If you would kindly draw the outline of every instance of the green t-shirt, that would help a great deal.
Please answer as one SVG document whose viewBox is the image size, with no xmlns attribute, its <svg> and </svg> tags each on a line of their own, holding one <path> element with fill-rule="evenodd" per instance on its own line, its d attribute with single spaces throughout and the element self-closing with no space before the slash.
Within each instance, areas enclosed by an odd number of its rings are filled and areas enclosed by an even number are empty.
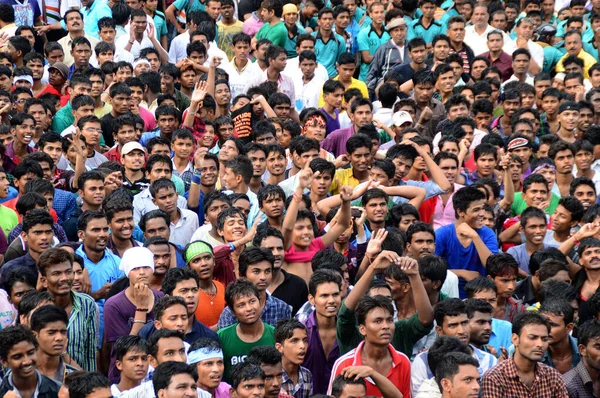
<svg viewBox="0 0 600 398">
<path fill-rule="evenodd" d="M 219 330 L 217 333 L 219 337 L 223 351 L 225 367 L 225 370 L 223 378 L 224 381 L 230 382 L 229 375 L 232 366 L 245 361 L 248 354 L 253 347 L 262 346 L 275 346 L 274 331 L 274 327 L 264 323 L 264 332 L 260 339 L 252 343 L 248 343 L 241 340 L 238 336 L 236 330 L 238 323 L 235 324 Z"/>
<path fill-rule="evenodd" d="M 404 320 L 395 321 L 395 331 L 391 343 L 394 348 L 399 351 L 410 357 L 412 354 L 413 346 L 423 337 L 429 334 L 433 327 L 433 323 L 428 327 L 422 325 L 416 313 L 409 318 Z M 355 312 L 348 309 L 343 302 L 338 313 L 337 324 L 337 332 L 336 334 L 340 351 L 340 355 L 343 355 L 357 347 L 363 338 L 358 329 Z"/>
<path fill-rule="evenodd" d="M 514 194 L 514 199 L 513 203 L 511 207 L 511 217 L 518 216 L 528 207 L 523 197 L 523 192 L 518 192 Z M 552 192 L 549 207 L 544 212 L 550 215 L 553 214 L 557 207 L 560 199 L 561 198 Z"/>
<path fill-rule="evenodd" d="M 257 33 L 255 37 L 258 41 L 265 38 L 268 39 L 275 45 L 285 48 L 288 37 L 288 32 L 286 26 L 282 21 L 272 26 L 268 23 L 265 23 Z"/>
<path fill-rule="evenodd" d="M 7 239 L 11 230 L 19 224 L 17 213 L 13 210 L 5 206 L 0 205 L 0 225 Z"/>
</svg>

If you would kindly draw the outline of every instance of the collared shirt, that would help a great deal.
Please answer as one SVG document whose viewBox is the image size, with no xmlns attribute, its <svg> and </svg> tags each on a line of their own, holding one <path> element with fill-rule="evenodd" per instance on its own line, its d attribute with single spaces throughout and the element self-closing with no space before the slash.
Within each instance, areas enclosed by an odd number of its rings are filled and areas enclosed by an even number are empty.
<svg viewBox="0 0 600 398">
<path fill-rule="evenodd" d="M 194 169 L 194 167 L 192 163 L 188 161 L 188 163 L 185 168 L 181 173 L 179 173 L 176 167 L 174 159 L 172 159 L 173 169 L 172 174 L 182 179 L 184 183 L 185 191 L 189 190 Z"/>
<path fill-rule="evenodd" d="M 74 59 L 71 53 L 71 45 L 73 40 L 69 33 L 65 37 L 61 38 L 58 42 L 63 47 L 64 55 L 63 63 L 69 67 L 73 66 Z M 99 40 L 86 32 L 87 33 L 83 36 L 90 41 L 91 46 L 92 56 L 89 61 L 91 62 L 93 57 L 95 60 L 94 50 L 95 46 L 99 43 Z M 112 13 L 109 8 L 110 13 L 107 17 L 111 17 Z M 97 35 L 97 22 L 96 24 L 96 37 Z M 97 0 L 93 2 L 96 3 L 102 0 Z M 87 23 L 84 23 L 84 25 L 87 29 Z M 62 131 L 61 129 L 57 131 Z"/>
<path fill-rule="evenodd" d="M 310 35 L 316 38 L 315 49 L 315 53 L 318 63 L 323 65 L 327 70 L 329 78 L 332 78 L 337 75 L 336 63 L 340 55 L 346 51 L 346 46 L 345 39 L 332 30 L 330 38 L 325 42 L 321 34 L 320 29 L 318 29 Z"/>
<path fill-rule="evenodd" d="M 408 31 L 406 41 L 408 42 L 416 37 L 420 37 L 424 39 L 427 43 L 431 43 L 434 37 L 440 34 L 446 34 L 446 29 L 445 25 L 436 19 L 432 19 L 431 23 L 429 27 L 425 28 L 422 21 L 423 19 L 422 15 L 419 19 L 411 21 L 408 25 Z"/>
<path fill-rule="evenodd" d="M 378 48 L 390 40 L 390 36 L 383 26 L 381 27 L 382 31 L 379 35 L 372 24 L 361 29 L 357 36 L 358 50 L 361 51 L 369 51 L 370 56 L 373 56 Z M 363 61 L 360 66 L 359 80 L 366 81 L 367 75 L 369 70 L 370 64 Z M 364 97 L 368 99 L 368 96 Z"/>
<path fill-rule="evenodd" d="M 489 51 L 480 55 L 489 60 L 492 66 L 496 66 L 500 70 L 502 79 L 504 81 L 508 80 L 512 76 L 513 72 L 512 65 L 512 57 L 508 54 L 506 52 L 502 51 L 500 55 L 497 59 L 493 60 L 492 59 Z"/>
<path fill-rule="evenodd" d="M 283 319 L 292 318 L 291 309 L 289 305 L 281 300 L 278 299 L 267 293 L 267 297 L 265 305 L 262 311 L 261 318 L 263 322 L 274 327 L 279 319 Z M 228 306 L 224 308 L 217 325 L 217 329 L 222 329 L 231 325 L 237 322 L 235 315 L 234 316 Z"/>
<path fill-rule="evenodd" d="M 99 333 L 100 329 L 100 315 L 94 299 L 86 294 L 71 291 L 72 303 L 72 307 L 67 328 L 68 338 L 68 351 L 71 356 L 84 370 L 91 371 L 96 371 L 96 353 L 99 346 L 100 337 Z"/>
<path fill-rule="evenodd" d="M 141 50 L 147 48 L 154 48 L 154 45 L 148 36 L 146 31 L 144 32 L 141 41 L 136 40 L 138 39 L 133 40 L 133 43 L 129 51 L 135 59 L 139 58 Z M 126 35 L 119 38 L 115 40 L 115 46 L 117 47 L 124 48 L 128 45 L 130 40 L 130 36 Z"/>
<path fill-rule="evenodd" d="M 149 180 L 145 176 L 135 181 L 131 181 L 123 174 L 123 187 L 129 190 L 134 196 L 146 189 L 149 188 L 150 184 Z"/>
<path fill-rule="evenodd" d="M 295 57 L 293 58 L 289 58 L 286 63 L 286 67 L 283 73 L 289 76 L 293 77 L 296 75 L 301 75 L 301 71 L 299 65 L 299 57 Z M 329 77 L 327 70 L 321 63 L 317 63 L 317 66 L 314 72 L 316 77 L 324 81 L 328 81 Z M 255 65 L 259 66 L 256 63 L 252 65 Z"/>
<path fill-rule="evenodd" d="M 77 208 L 77 204 L 75 196 L 73 193 L 58 189 L 55 189 L 53 205 L 52 208 L 56 211 L 58 218 L 58 223 L 64 223 Z"/>
<path fill-rule="evenodd" d="M 189 243 L 192 236 L 199 226 L 197 213 L 186 209 L 179 209 L 180 214 L 180 218 L 177 223 L 170 222 L 170 235 L 169 242 L 185 247 Z"/>
<path fill-rule="evenodd" d="M 84 25 L 84 29 L 86 33 L 94 38 L 98 38 L 98 22 L 101 18 L 106 17 L 112 17 L 112 11 L 108 4 L 105 0 L 95 0 L 92 4 L 86 7 L 82 7 L 80 11 L 83 15 Z M 69 50 L 64 49 L 65 55 L 70 50 L 70 46 Z M 93 43 L 92 52 L 95 47 Z"/>
<path fill-rule="evenodd" d="M 294 106 L 296 101 L 294 84 L 291 78 L 281 72 L 277 81 L 278 85 L 279 91 L 289 97 L 291 102 L 292 106 Z M 268 68 L 259 73 L 255 73 L 249 80 L 244 88 L 243 92 L 247 92 L 251 88 L 259 85 L 264 82 L 268 81 Z"/>
<path fill-rule="evenodd" d="M 138 225 L 143 215 L 149 212 L 158 208 L 152 201 L 152 196 L 151 196 L 149 188 L 147 188 L 134 196 L 133 202 L 134 212 L 133 210 L 134 220 L 134 224 Z M 181 209 L 187 209 L 187 201 L 184 196 L 179 195 L 177 199 L 177 207 Z"/>
<path fill-rule="evenodd" d="M 431 371 L 428 362 L 428 351 L 424 351 L 417 355 L 411 365 L 411 379 L 413 395 L 416 395 L 422 383 L 426 380 L 430 379 L 435 376 Z M 495 366 L 498 362 L 496 358 L 492 355 L 479 349 L 473 345 L 469 345 L 472 352 L 472 357 L 478 360 L 479 364 L 478 371 L 481 377 L 484 373 Z"/>
<path fill-rule="evenodd" d="M 306 321 L 304 322 L 307 329 L 308 339 L 308 347 L 303 365 L 313 374 L 313 388 L 315 394 L 325 394 L 327 390 L 328 385 L 335 362 L 340 356 L 340 351 L 336 339 L 332 348 L 327 357 L 325 353 L 320 336 L 316 316 L 316 311 L 313 311 Z"/>
<path fill-rule="evenodd" d="M 37 369 L 35 370 L 37 377 L 37 382 L 35 390 L 32 395 L 32 398 L 50 398 L 57 397 L 60 387 L 59 383 L 42 374 Z M 16 392 L 17 396 L 21 396 L 18 389 L 14 384 L 13 375 L 10 371 L 4 378 L 0 386 L 0 395 L 4 396 L 7 392 L 12 390 Z"/>
<path fill-rule="evenodd" d="M 578 58 L 584 61 L 584 78 L 587 79 L 589 78 L 589 68 L 597 63 L 596 59 L 591 55 L 582 49 L 577 55 L 577 59 Z M 557 73 L 564 73 L 565 69 L 563 64 L 565 60 L 570 54 L 567 53 L 559 60 L 555 68 Z"/>
<path fill-rule="evenodd" d="M 503 361 L 487 372 L 486 372 L 481 381 L 481 389 L 480 393 L 482 397 L 491 398 L 522 397 L 541 397 L 566 398 L 569 396 L 564 382 L 560 374 L 557 370 L 539 362 L 536 365 L 534 381 L 531 388 L 524 384 L 521 379 L 513 357 Z"/>
<path fill-rule="evenodd" d="M 406 355 L 394 349 L 392 345 L 388 343 L 388 349 L 392 359 L 392 367 L 386 377 L 389 380 L 398 388 L 404 397 L 411 397 L 410 362 Z M 350 366 L 363 366 L 363 351 L 365 343 L 363 340 L 357 347 L 338 359 L 335 363 L 332 372 L 327 394 L 331 394 L 333 381 L 338 374 L 344 369 Z M 371 378 L 365 378 L 366 386 L 366 395 L 381 397 L 381 393 Z"/>
<path fill-rule="evenodd" d="M 17 159 L 14 149 L 14 141 L 12 141 L 6 145 L 4 154 L 3 159 L 3 163 L 2 165 L 6 173 L 11 174 L 14 170 L 17 165 L 23 160 L 18 158 Z M 37 151 L 34 148 L 27 146 L 26 148 L 27 154 Z"/>
<path fill-rule="evenodd" d="M 115 255 L 119 257 L 120 257 L 119 253 L 117 248 L 116 248 L 111 236 L 108 240 L 106 247 L 108 249 Z M 144 245 L 131 237 L 129 240 L 131 243 L 133 248 L 134 247 L 141 247 Z"/>
<path fill-rule="evenodd" d="M 583 361 L 580 361 L 578 365 L 573 369 L 562 375 L 563 380 L 566 386 L 570 398 L 595 398 L 594 389 L 594 383 Z"/>
<path fill-rule="evenodd" d="M 580 362 L 581 356 L 579 352 L 577 340 L 573 336 L 568 336 L 572 354 L 571 363 L 572 368 L 576 367 Z M 555 367 L 551 355 L 550 349 L 547 349 L 541 362 L 553 368 Z"/>
<path fill-rule="evenodd" d="M 245 93 L 244 89 L 248 81 L 257 73 L 261 71 L 258 64 L 248 61 L 244 67 L 239 71 L 235 65 L 235 57 L 233 57 L 230 62 L 225 62 L 220 66 L 229 76 L 229 81 L 231 94 L 231 98 L 234 98 L 241 94 Z"/>
<path fill-rule="evenodd" d="M 351 77 L 351 82 L 347 89 L 351 89 L 354 88 L 359 89 L 362 94 L 365 98 L 369 98 L 369 95 L 367 85 L 362 81 L 358 79 L 352 78 Z M 318 107 L 320 108 L 324 107 L 325 103 L 323 96 L 322 90 L 321 89 Z M 339 74 L 332 79 L 338 81 L 339 79 Z M 366 76 L 365 79 L 366 81 Z"/>
<path fill-rule="evenodd" d="M 37 274 L 38 270 L 37 267 L 36 262 L 28 252 L 23 256 L 19 257 L 9 261 L 3 265 L 0 271 L 0 284 L 4 289 L 4 282 L 9 270 L 16 267 L 21 267 L 28 268 Z"/>
<path fill-rule="evenodd" d="M 295 398 L 309 398 L 313 393 L 313 385 L 312 374 L 306 367 L 300 366 L 298 370 L 298 383 L 294 384 L 293 380 L 290 378 L 284 368 L 283 371 L 282 388 L 290 395 L 291 395 Z"/>
</svg>

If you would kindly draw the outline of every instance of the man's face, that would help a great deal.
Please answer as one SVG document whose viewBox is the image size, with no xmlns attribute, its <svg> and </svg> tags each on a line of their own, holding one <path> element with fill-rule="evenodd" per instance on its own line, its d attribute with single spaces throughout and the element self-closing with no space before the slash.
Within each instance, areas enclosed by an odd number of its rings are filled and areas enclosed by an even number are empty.
<svg viewBox="0 0 600 398">
<path fill-rule="evenodd" d="M 133 28 L 135 33 L 142 34 L 143 34 L 147 27 L 147 21 L 146 16 L 137 16 L 133 18 L 132 18 L 131 22 L 132 28 Z"/>
<path fill-rule="evenodd" d="M 130 108 L 131 96 L 126 94 L 117 94 L 109 99 L 112 105 L 114 112 L 120 115 L 123 114 L 128 113 Z"/>
<path fill-rule="evenodd" d="M 229 203 L 219 200 L 214 200 L 208 207 L 206 213 L 206 217 L 213 227 L 213 228 L 216 226 L 218 214 L 222 211 L 230 207 Z"/>
<path fill-rule="evenodd" d="M 552 223 L 551 229 L 554 231 L 566 231 L 571 229 L 576 223 L 573 221 L 571 212 L 567 210 L 563 205 L 559 205 L 554 212 L 551 217 Z"/>
<path fill-rule="evenodd" d="M 309 300 L 319 315 L 326 318 L 336 318 L 338 310 L 341 304 L 340 286 L 336 283 L 330 282 L 318 285 L 315 293 L 315 296 L 309 295 Z"/>
<path fill-rule="evenodd" d="M 270 250 L 275 258 L 274 269 L 277 270 L 282 266 L 283 262 L 284 249 L 283 242 L 280 238 L 273 236 L 269 236 L 261 241 L 260 247 Z"/>
<path fill-rule="evenodd" d="M 146 239 L 149 239 L 150 237 L 157 236 L 164 238 L 168 240 L 170 236 L 170 231 L 169 226 L 164 218 L 160 217 L 156 217 L 146 221 L 146 228 L 144 232 Z"/>
<path fill-rule="evenodd" d="M 586 211 L 592 205 L 596 203 L 597 197 L 595 189 L 589 186 L 584 184 L 580 184 L 580 185 L 576 187 L 573 196 L 581 202 L 583 206 Z"/>
<path fill-rule="evenodd" d="M 283 369 L 281 362 L 275 365 L 270 365 L 261 363 L 261 368 L 265 374 L 265 378 L 264 382 L 265 388 L 265 398 L 278 398 L 281 390 L 282 381 Z"/>
<path fill-rule="evenodd" d="M 198 306 L 199 300 L 199 289 L 197 281 L 194 279 L 190 279 L 186 280 L 183 280 L 177 283 L 173 291 L 172 295 L 174 296 L 183 298 L 186 302 L 187 310 L 188 317 L 193 316 Z"/>
<path fill-rule="evenodd" d="M 498 13 L 493 16 L 490 25 L 496 29 L 503 31 L 507 28 L 508 24 L 507 17 L 504 13 Z"/>
<path fill-rule="evenodd" d="M 565 85 L 564 89 L 567 94 L 574 96 L 581 90 L 583 91 L 583 85 L 579 79 L 580 78 L 571 78 L 569 79 L 565 79 L 564 85 L 565 83 Z"/>
<path fill-rule="evenodd" d="M 253 294 L 251 295 L 239 296 L 234 299 L 234 306 L 233 310 L 234 314 L 240 323 L 245 324 L 255 324 L 261 315 L 262 309 L 258 297 Z"/>
<path fill-rule="evenodd" d="M 152 183 L 157 180 L 161 178 L 166 178 L 170 180 L 172 173 L 170 165 L 165 163 L 157 162 L 152 167 L 152 169 L 146 172 L 146 176 L 150 181 Z"/>
<path fill-rule="evenodd" d="M 52 265 L 46 269 L 46 276 L 42 276 L 42 285 L 51 293 L 55 296 L 64 296 L 69 294 L 74 280 L 73 267 L 71 263 L 67 261 L 58 264 Z"/>
<path fill-rule="evenodd" d="M 451 378 L 445 378 L 441 380 L 442 390 L 448 397 L 455 398 L 463 398 L 467 397 L 472 398 L 476 398 L 479 396 L 480 386 L 479 382 L 480 376 L 477 367 L 470 365 L 458 365 L 458 373 Z"/>
<path fill-rule="evenodd" d="M 409 51 L 411 59 L 415 64 L 420 65 L 424 62 L 426 54 L 427 54 L 426 48 L 422 46 L 418 46 Z"/>
<path fill-rule="evenodd" d="M 547 229 L 546 219 L 536 218 L 530 218 L 526 225 L 522 229 L 526 239 L 526 241 L 530 242 L 533 244 L 538 245 L 542 243 L 544 239 Z"/>
<path fill-rule="evenodd" d="M 562 112 L 558 116 L 559 121 L 561 126 L 570 131 L 571 131 L 577 127 L 579 120 L 579 110 L 567 110 Z M 572 159 L 572 154 L 571 157 Z"/>
<path fill-rule="evenodd" d="M 366 396 L 366 390 L 365 386 L 358 384 L 346 384 L 340 394 L 339 398 L 362 398 Z"/>
<path fill-rule="evenodd" d="M 136 140 L 136 135 L 135 131 L 134 126 L 130 125 L 124 125 L 118 129 L 115 134 L 115 140 L 121 148 L 125 144 Z"/>
<path fill-rule="evenodd" d="M 526 358 L 534 362 L 540 362 L 547 349 L 550 337 L 546 325 L 530 324 L 522 328 L 520 335 L 514 334 L 512 336 L 512 341 L 516 349 L 522 357 Z"/>
<path fill-rule="evenodd" d="M 516 74 L 526 74 L 528 70 L 530 62 L 530 60 L 528 56 L 524 54 L 518 54 L 517 56 L 513 58 L 512 66 L 515 73 Z"/>
<path fill-rule="evenodd" d="M 452 42 L 458 43 L 462 43 L 464 39 L 465 35 L 465 24 L 461 22 L 456 22 L 451 25 L 449 25 L 447 30 L 447 34 L 450 38 Z"/>
<path fill-rule="evenodd" d="M 131 381 L 141 382 L 147 374 L 149 365 L 148 360 L 148 354 L 144 351 L 136 347 L 131 347 L 126 353 L 121 360 L 116 360 L 116 368 L 121 371 L 121 379 L 128 379 Z"/>
<path fill-rule="evenodd" d="M 154 244 L 147 247 L 153 252 L 154 266 L 154 276 L 161 276 L 165 275 L 167 271 L 170 267 L 171 259 L 170 246 L 166 244 L 164 246 L 163 244 L 155 245 Z"/>
<path fill-rule="evenodd" d="M 91 49 L 89 45 L 83 43 L 75 46 L 71 51 L 74 60 L 74 65 L 76 65 L 76 68 L 83 68 L 88 66 L 91 55 Z"/>
<path fill-rule="evenodd" d="M 359 325 L 359 332 L 368 342 L 380 345 L 386 345 L 390 343 L 395 330 L 395 325 L 393 321 L 393 314 L 389 313 L 389 311 L 383 308 L 378 307 L 368 312 L 363 325 Z"/>
<path fill-rule="evenodd" d="M 39 80 L 42 78 L 44 71 L 44 67 L 43 62 L 39 59 L 33 59 L 28 62 L 27 62 L 26 66 L 30 68 L 33 74 L 33 77 L 34 81 Z"/>
<path fill-rule="evenodd" d="M 476 311 L 473 315 L 469 321 L 470 331 L 470 341 L 479 346 L 487 345 L 489 342 L 492 330 L 492 313 L 484 313 Z"/>
<path fill-rule="evenodd" d="M 222 379 L 224 371 L 224 362 L 222 358 L 210 358 L 205 360 L 201 361 L 196 364 L 198 375 L 197 382 L 198 380 L 198 387 L 206 390 L 209 389 L 214 389 L 218 387 Z"/>
<path fill-rule="evenodd" d="M 399 181 L 400 180 L 404 178 L 408 173 L 412 167 L 413 161 L 402 157 L 398 157 L 392 160 L 395 166 L 395 179 Z"/>
<path fill-rule="evenodd" d="M 426 231 L 418 232 L 413 234 L 411 240 L 407 245 L 407 249 L 411 254 L 415 258 L 421 258 L 430 255 L 434 254 L 435 248 L 435 240 L 432 234 Z"/>
<path fill-rule="evenodd" d="M 46 142 L 45 146 L 44 147 L 43 152 L 47 154 L 51 157 L 54 162 L 54 164 L 57 164 L 61 157 L 63 153 L 62 145 L 61 142 Z"/>
<path fill-rule="evenodd" d="M 180 304 L 175 304 L 165 310 L 162 315 L 160 319 L 155 320 L 155 326 L 159 329 L 176 330 L 185 333 L 188 323 L 188 309 Z"/>
<path fill-rule="evenodd" d="M 515 27 L 515 31 L 516 31 L 518 36 L 523 38 L 527 40 L 531 40 L 532 36 L 533 38 L 534 27 L 533 23 L 527 20 L 522 20 L 519 26 Z M 509 15 L 509 20 L 511 20 L 511 18 L 510 14 L 512 9 L 508 9 L 506 10 L 508 17 Z"/>
<path fill-rule="evenodd" d="M 284 120 L 289 119 L 291 110 L 291 104 L 286 103 L 282 103 L 274 106 L 273 110 L 275 113 L 277 117 Z"/>
<path fill-rule="evenodd" d="M 438 89 L 439 90 L 443 92 L 451 92 L 456 82 L 455 75 L 454 71 L 449 71 L 447 72 L 439 75 L 438 78 L 436 85 Z"/>
<path fill-rule="evenodd" d="M 226 218 L 222 230 L 216 231 L 228 242 L 232 242 L 239 239 L 247 233 L 247 229 L 245 219 L 240 215 L 234 215 L 234 216 Z"/>
<path fill-rule="evenodd" d="M 353 122 L 356 127 L 361 127 L 368 124 L 372 123 L 373 114 L 370 105 L 364 105 L 356 108 L 355 112 L 350 116 Z"/>
<path fill-rule="evenodd" d="M 177 210 L 177 199 L 178 195 L 173 188 L 165 188 L 158 191 L 155 196 L 153 200 L 154 204 L 167 213 L 171 214 Z"/>
<path fill-rule="evenodd" d="M 18 141 L 25 145 L 29 145 L 32 139 L 33 135 L 35 131 L 35 121 L 28 118 L 23 121 L 21 125 L 16 125 L 18 126 L 11 127 L 11 131 L 13 132 L 15 141 Z"/>
<path fill-rule="evenodd" d="M 37 359 L 36 348 L 30 341 L 21 341 L 13 346 L 8 352 L 7 358 L 2 360 L 2 365 L 6 368 L 10 368 L 14 375 L 14 377 L 25 379 L 35 376 L 36 372 Z"/>
<path fill-rule="evenodd" d="M 524 196 L 526 203 L 530 206 L 539 207 L 544 200 L 545 202 L 548 198 L 548 190 L 545 184 L 539 183 L 532 183 L 525 193 L 524 191 Z"/>
<path fill-rule="evenodd" d="M 568 337 L 573 328 L 573 323 L 565 324 L 565 320 L 563 316 L 542 312 L 541 315 L 549 321 L 551 327 L 548 342 L 549 345 L 555 345 L 568 339 Z"/>
<path fill-rule="evenodd" d="M 255 285 L 260 292 L 265 292 L 272 280 L 272 276 L 273 266 L 267 261 L 264 261 L 254 264 L 248 266 L 246 273 L 246 278 Z"/>
<path fill-rule="evenodd" d="M 433 47 L 433 55 L 436 60 L 443 61 L 447 58 L 450 52 L 450 44 L 445 40 L 438 40 Z"/>
<path fill-rule="evenodd" d="M 265 381 L 262 377 L 258 377 L 249 380 L 245 380 L 241 382 L 236 390 L 231 389 L 231 398 L 260 398 L 265 396 Z"/>
<path fill-rule="evenodd" d="M 350 21 L 350 16 L 348 12 L 340 12 L 335 20 L 335 25 L 341 29 L 345 30 L 348 26 Z M 390 33 L 393 39 L 393 35 L 392 32 L 394 32 L 394 30 L 393 29 Z"/>
<path fill-rule="evenodd" d="M 78 232 L 80 239 L 82 239 L 86 250 L 91 250 L 95 252 L 104 252 L 109 236 L 109 227 L 106 218 L 99 218 L 90 220 L 85 231 L 80 231 Z"/>
<path fill-rule="evenodd" d="M 40 132 L 46 130 L 49 125 L 48 114 L 44 106 L 40 104 L 32 104 L 29 108 L 27 113 L 34 117 L 36 124 L 36 129 Z"/>
<path fill-rule="evenodd" d="M 133 76 L 133 70 L 131 67 L 127 66 L 125 67 L 119 67 L 116 72 L 115 77 L 116 82 L 123 83 L 124 83 L 126 79 Z"/>
<path fill-rule="evenodd" d="M 448 118 L 452 121 L 459 117 L 464 116 L 468 116 L 469 114 L 469 109 L 466 104 L 461 103 L 457 105 L 451 106 L 448 112 Z"/>
<path fill-rule="evenodd" d="M 493 35 L 489 35 L 487 42 L 488 49 L 492 52 L 496 53 L 502 51 L 503 44 L 503 36 L 500 34 L 491 34 Z"/>
<path fill-rule="evenodd" d="M 352 153 L 348 156 L 352 166 L 352 168 L 358 172 L 364 172 L 368 171 L 371 161 L 371 152 L 370 148 L 363 147 L 358 148 Z"/>
<path fill-rule="evenodd" d="M 168 135 L 169 135 L 177 128 L 178 124 L 178 122 L 174 115 L 160 115 L 157 119 L 157 124 L 163 134 Z"/>
<path fill-rule="evenodd" d="M 490 177 L 492 174 L 497 162 L 494 155 L 490 154 L 484 154 L 479 157 L 476 161 L 477 171 L 482 177 Z"/>
<path fill-rule="evenodd" d="M 68 31 L 71 32 L 77 32 L 83 30 L 83 23 L 81 15 L 77 12 L 72 12 L 67 15 L 66 20 L 66 26 Z"/>
<path fill-rule="evenodd" d="M 183 342 L 180 338 L 176 337 L 170 337 L 168 338 L 162 338 L 158 340 L 157 347 L 156 365 L 169 361 L 186 362 L 186 349 Z M 184 307 L 178 306 L 182 309 Z"/>
<path fill-rule="evenodd" d="M 388 212 L 387 202 L 385 198 L 373 198 L 366 203 L 364 207 L 367 214 L 367 220 L 373 223 L 380 223 L 384 222 Z"/>
<path fill-rule="evenodd" d="M 317 22 L 321 30 L 327 31 L 331 30 L 334 22 L 333 13 L 325 13 L 321 15 Z"/>
<path fill-rule="evenodd" d="M 443 335 L 447 336 L 456 337 L 460 340 L 466 344 L 469 344 L 470 334 L 470 327 L 469 320 L 466 313 L 453 316 L 445 316 L 442 325 L 437 325 L 436 328 L 438 335 Z"/>
<path fill-rule="evenodd" d="M 585 133 L 594 121 L 594 113 L 591 109 L 587 108 L 581 108 L 579 114 L 579 118 L 578 129 Z"/>
<path fill-rule="evenodd" d="M 497 291 L 497 295 L 506 299 L 510 298 L 513 295 L 517 280 L 517 276 L 514 274 L 508 274 L 504 275 L 499 275 L 492 279 L 496 283 Z"/>
<path fill-rule="evenodd" d="M 568 174 L 572 172 L 573 167 L 575 160 L 573 153 L 570 149 L 568 149 L 557 152 L 553 160 L 554 160 L 556 168 L 557 173 L 562 174 Z M 568 112 L 563 112 L 562 115 Z"/>
<path fill-rule="evenodd" d="M 38 332 L 33 331 L 39 345 L 40 350 L 50 357 L 57 357 L 63 354 L 66 350 L 68 338 L 67 337 L 67 325 L 62 321 L 48 322 L 45 327 Z"/>
<path fill-rule="evenodd" d="M 433 95 L 434 90 L 434 86 L 428 83 L 424 84 L 419 83 L 415 85 L 414 90 L 415 100 L 419 103 L 423 104 L 424 103 L 428 103 L 431 99 Z"/>
<path fill-rule="evenodd" d="M 194 82 L 196 75 L 195 71 L 194 70 L 190 68 L 182 72 L 180 78 L 180 83 L 182 87 L 187 88 L 189 89 L 194 87 Z"/>
<path fill-rule="evenodd" d="M 250 51 L 250 47 L 248 43 L 239 41 L 233 46 L 234 54 L 236 58 L 236 59 L 241 60 L 243 61 L 247 59 Z"/>
<path fill-rule="evenodd" d="M 114 40 L 116 35 L 116 31 L 114 28 L 110 27 L 102 27 L 99 32 L 99 35 L 102 41 L 106 42 L 110 44 L 114 44 Z"/>
<path fill-rule="evenodd" d="M 116 237 L 121 240 L 127 240 L 131 239 L 134 227 L 133 214 L 131 210 L 120 211 L 115 214 L 110 222 L 110 226 L 112 233 Z"/>
<path fill-rule="evenodd" d="M 266 197 L 263 201 L 261 206 L 261 210 L 269 217 L 275 218 L 282 216 L 284 211 L 285 205 L 284 198 L 275 194 L 273 194 Z"/>
</svg>

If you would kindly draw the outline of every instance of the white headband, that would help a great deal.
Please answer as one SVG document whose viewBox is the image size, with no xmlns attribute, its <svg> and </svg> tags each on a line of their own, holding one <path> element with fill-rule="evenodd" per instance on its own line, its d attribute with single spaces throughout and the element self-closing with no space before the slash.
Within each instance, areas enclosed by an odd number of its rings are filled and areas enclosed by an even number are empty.
<svg viewBox="0 0 600 398">
<path fill-rule="evenodd" d="M 29 82 L 32 86 L 33 84 L 33 80 L 32 76 L 26 75 L 22 75 L 18 76 L 15 76 L 13 79 L 13 84 L 16 84 L 17 81 L 19 81 L 23 80 Z"/>
<path fill-rule="evenodd" d="M 119 268 L 124 271 L 125 275 L 129 275 L 130 271 L 137 268 L 148 267 L 152 269 L 152 272 L 154 272 L 154 259 L 153 254 L 148 248 L 142 247 L 133 247 L 126 250 L 121 260 Z"/>
<path fill-rule="evenodd" d="M 207 348 L 201 348 L 188 353 L 188 364 L 195 364 L 205 360 L 212 359 L 223 359 L 223 354 L 222 350 L 215 350 L 211 349 Z"/>
</svg>

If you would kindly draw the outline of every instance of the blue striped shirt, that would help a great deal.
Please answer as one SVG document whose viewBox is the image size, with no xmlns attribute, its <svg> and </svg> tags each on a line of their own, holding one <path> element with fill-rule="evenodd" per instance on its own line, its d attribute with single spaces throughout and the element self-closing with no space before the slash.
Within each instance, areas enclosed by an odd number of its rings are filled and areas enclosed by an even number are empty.
<svg viewBox="0 0 600 398">
<path fill-rule="evenodd" d="M 73 303 L 72 308 L 67 328 L 68 338 L 68 353 L 84 370 L 91 371 L 96 371 L 96 352 L 99 345 L 99 338 L 100 320 L 98 308 L 93 298 L 86 294 L 71 291 Z"/>
</svg>

